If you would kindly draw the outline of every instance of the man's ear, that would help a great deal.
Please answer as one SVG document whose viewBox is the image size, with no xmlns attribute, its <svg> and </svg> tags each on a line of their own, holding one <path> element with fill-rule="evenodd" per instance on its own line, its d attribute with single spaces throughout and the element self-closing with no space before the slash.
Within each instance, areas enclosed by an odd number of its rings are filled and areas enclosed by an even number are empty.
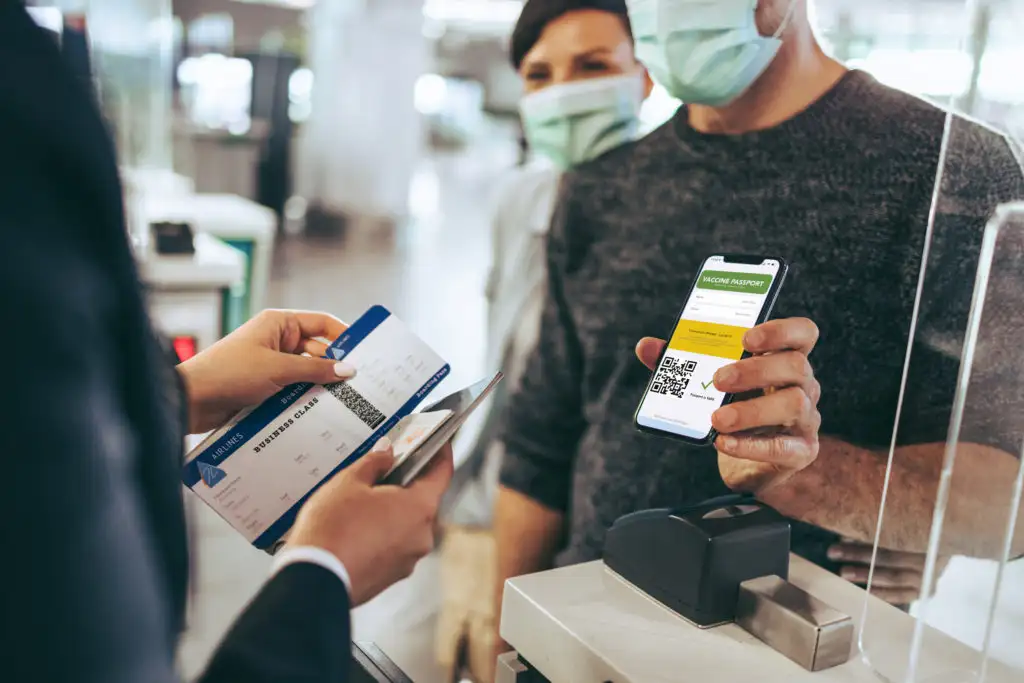
<svg viewBox="0 0 1024 683">
<path fill-rule="evenodd" d="M 645 101 L 651 94 L 654 86 L 654 83 L 649 73 L 646 68 L 641 65 L 640 69 L 641 68 L 643 72 L 644 88 L 644 97 Z"/>
</svg>

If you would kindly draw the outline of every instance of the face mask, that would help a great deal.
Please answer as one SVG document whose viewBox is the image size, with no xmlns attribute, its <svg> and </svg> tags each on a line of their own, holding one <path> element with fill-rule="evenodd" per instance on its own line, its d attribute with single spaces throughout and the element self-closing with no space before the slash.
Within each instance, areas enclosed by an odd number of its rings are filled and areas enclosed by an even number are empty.
<svg viewBox="0 0 1024 683">
<path fill-rule="evenodd" d="M 562 169 L 587 161 L 635 138 L 639 122 L 638 116 L 643 97 L 643 82 L 639 75 L 623 75 L 550 86 L 540 91 L 523 97 L 520 104 L 520 111 L 526 137 L 531 147 L 551 160 Z"/>
<path fill-rule="evenodd" d="M 780 27 L 772 37 L 760 36 L 754 20 L 758 0 L 628 0 L 628 11 L 636 42 L 636 56 L 649 70 L 654 78 L 672 95 L 685 103 L 723 106 L 733 101 L 749 88 L 766 69 L 781 47 L 781 37 L 799 0 L 792 0 Z"/>
</svg>

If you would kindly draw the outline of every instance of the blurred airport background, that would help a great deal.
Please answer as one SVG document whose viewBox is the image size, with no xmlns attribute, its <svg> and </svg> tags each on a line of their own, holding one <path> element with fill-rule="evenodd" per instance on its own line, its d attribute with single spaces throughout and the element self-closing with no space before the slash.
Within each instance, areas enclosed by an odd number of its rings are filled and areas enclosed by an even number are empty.
<svg viewBox="0 0 1024 683">
<path fill-rule="evenodd" d="M 157 324 L 172 337 L 182 359 L 211 343 L 265 306 L 322 309 L 350 320 L 375 303 L 389 306 L 452 363 L 451 386 L 474 381 L 483 370 L 485 305 L 483 286 L 490 260 L 489 229 L 492 195 L 505 173 L 526 160 L 516 106 L 522 87 L 508 60 L 508 37 L 522 4 L 517 0 L 45 0 L 33 3 L 38 21 L 59 31 L 65 51 L 93 86 L 115 137 L 128 195 L 128 214 Z M 961 0 L 817 0 L 813 5 L 819 31 L 832 54 L 890 84 L 959 109 L 1024 137 L 1024 3 L 979 0 L 968 15 Z M 204 506 L 191 505 L 197 549 L 196 597 L 180 661 L 186 676 L 197 671 L 221 634 L 265 576 L 270 559 L 250 546 Z M 355 613 L 355 638 L 375 641 L 420 683 L 444 680 L 433 660 L 432 622 L 439 606 L 436 560 L 428 557 L 413 576 Z M 658 88 L 643 109 L 644 126 L 651 129 L 671 116 L 678 104 Z M 1024 643 L 1024 576 L 1016 565 L 1014 629 L 999 636 Z M 968 605 L 976 579 L 990 570 L 963 562 L 946 572 L 968 576 L 958 600 Z M 956 604 L 949 607 L 946 628 L 967 640 L 979 638 Z M 190 226 L 196 239 L 180 249 L 172 235 L 181 224 Z"/>
</svg>

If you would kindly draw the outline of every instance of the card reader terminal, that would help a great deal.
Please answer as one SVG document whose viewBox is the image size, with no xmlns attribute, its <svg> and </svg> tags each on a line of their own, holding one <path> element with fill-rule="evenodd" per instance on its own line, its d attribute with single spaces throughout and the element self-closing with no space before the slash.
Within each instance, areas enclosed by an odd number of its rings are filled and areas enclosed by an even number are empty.
<svg viewBox="0 0 1024 683">
<path fill-rule="evenodd" d="M 750 497 L 737 495 L 713 499 L 687 508 L 646 510 L 623 516 L 616 521 L 606 535 L 603 560 L 608 567 L 697 626 L 705 628 L 734 620 L 740 582 L 769 574 L 788 578 L 790 539 L 790 523 L 777 512 Z"/>
</svg>

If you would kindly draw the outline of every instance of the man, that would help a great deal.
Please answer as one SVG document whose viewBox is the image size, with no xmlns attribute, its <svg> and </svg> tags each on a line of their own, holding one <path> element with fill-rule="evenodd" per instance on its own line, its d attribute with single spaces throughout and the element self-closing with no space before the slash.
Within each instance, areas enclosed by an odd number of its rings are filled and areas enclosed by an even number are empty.
<svg viewBox="0 0 1024 683">
<path fill-rule="evenodd" d="M 152 336 L 128 244 L 114 154 L 102 123 L 82 84 L 66 69 L 52 40 L 33 24 L 18 1 L 0 0 L 0 255 L 0 317 L 4 322 L 0 352 L 6 363 L 0 442 L 8 485 L 0 504 L 4 541 L 9 549 L 4 575 L 8 585 L 0 600 L 0 654 L 5 680 L 87 683 L 168 683 L 175 679 L 175 644 L 184 624 L 189 563 L 180 477 L 182 434 L 213 429 L 230 415 L 297 382 L 330 382 L 352 377 L 352 368 L 320 358 L 326 348 L 317 338 L 338 336 L 346 327 L 326 314 L 265 312 L 175 371 Z M 394 462 L 387 443 L 323 486 L 303 506 L 271 579 L 235 623 L 201 679 L 204 683 L 335 682 L 350 681 L 349 610 L 404 576 L 433 545 L 433 518 L 452 471 L 451 451 L 408 489 L 375 485 Z"/>
<path fill-rule="evenodd" d="M 490 527 L 503 445 L 496 438 L 511 393 L 536 342 L 545 290 L 545 241 L 561 173 L 636 138 L 640 127 L 639 112 L 652 84 L 643 66 L 637 62 L 624 0 L 529 0 L 525 4 L 511 36 L 511 63 L 523 79 L 524 93 L 520 108 L 525 135 L 535 156 L 528 165 L 515 169 L 503 183 L 497 198 L 491 232 L 493 258 L 487 284 L 489 366 L 506 374 L 496 391 L 482 428 L 451 489 L 459 494 L 448 517 L 442 552 L 443 605 L 438 628 L 438 657 L 455 678 L 456 668 L 464 666 L 475 680 L 488 680 L 493 663 L 492 585 L 496 556 Z M 472 480 L 460 486 L 462 477 Z"/>
<path fill-rule="evenodd" d="M 663 127 L 574 171 L 565 178 L 549 244 L 549 290 L 538 347 L 509 411 L 505 459 L 496 511 L 500 578 L 600 557 L 605 530 L 621 515 L 641 508 L 678 505 L 735 489 L 749 490 L 793 519 L 792 549 L 822 566 L 838 571 L 850 544 L 837 544 L 838 534 L 863 544 L 874 536 L 944 126 L 944 112 L 827 58 L 816 41 L 801 0 L 764 0 L 761 4 L 670 1 L 630 5 L 638 56 L 670 93 L 688 103 Z M 819 385 L 822 434 L 816 460 L 807 457 L 810 440 L 750 436 L 749 426 L 801 425 L 777 402 L 750 413 L 736 403 L 715 413 L 718 454 L 639 434 L 631 421 L 649 374 L 627 353 L 639 337 L 670 326 L 703 257 L 724 251 L 783 256 L 793 266 L 776 308 L 779 324 L 749 333 L 744 342 L 750 351 L 786 350 L 790 365 L 740 362 L 718 373 L 715 387 L 731 392 L 766 386 L 781 389 L 756 400 L 767 401 L 793 386 L 810 386 L 805 356 L 817 337 L 787 318 L 814 319 L 822 335 L 813 357 Z M 997 203 L 1024 195 L 1020 169 L 1006 138 L 973 123 L 959 121 L 949 139 L 956 174 L 943 185 L 946 198 L 932 244 L 929 293 L 943 288 L 941 301 L 927 301 L 920 322 L 963 336 L 982 227 Z M 956 358 L 918 343 L 893 468 L 881 545 L 908 552 L 926 551 L 958 365 Z M 1013 481 L 1020 436 L 1021 385 L 977 395 L 971 405 L 990 428 L 963 435 L 941 552 L 998 556 L 1006 519 L 1004 507 L 980 505 L 1000 482 Z M 647 338 L 637 352 L 650 368 L 663 343 Z M 789 392 L 793 408 L 803 403 L 804 422 L 813 391 Z M 1024 545 L 1019 523 L 1014 552 Z"/>
</svg>

